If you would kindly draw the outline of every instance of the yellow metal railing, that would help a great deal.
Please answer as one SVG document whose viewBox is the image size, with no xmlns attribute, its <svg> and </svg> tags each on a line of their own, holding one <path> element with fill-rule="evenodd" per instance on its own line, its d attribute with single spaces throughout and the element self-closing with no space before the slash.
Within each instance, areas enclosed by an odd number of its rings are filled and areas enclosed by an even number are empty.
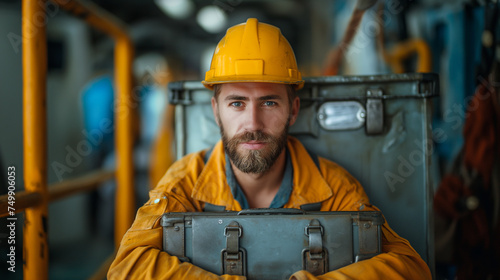
<svg viewBox="0 0 500 280">
<path fill-rule="evenodd" d="M 47 199 L 48 203 L 76 194 L 90 191 L 99 187 L 99 184 L 114 177 L 116 172 L 107 170 L 98 170 L 77 178 L 48 185 L 48 195 Z M 40 193 L 36 192 L 20 191 L 15 194 L 16 201 L 15 202 L 15 213 L 23 212 L 25 209 L 36 206 L 41 202 L 41 197 Z M 0 197 L 0 217 L 4 217 L 10 214 L 8 210 L 9 203 L 8 196 L 4 195 Z"/>
<path fill-rule="evenodd" d="M 48 218 L 47 165 L 46 141 L 47 137 L 46 126 L 46 108 L 45 104 L 46 98 L 47 52 L 45 26 L 38 23 L 44 22 L 46 16 L 41 3 L 36 1 L 24 0 L 22 7 L 23 20 L 22 25 L 23 41 L 22 40 L 23 60 L 23 120 L 24 170 L 25 192 L 30 193 L 39 193 L 40 201 L 34 206 L 26 208 L 23 238 L 24 279 L 34 279 L 38 277 L 47 277 L 48 271 L 47 216 Z M 42 21 L 35 23 L 34 17 L 43 17 Z"/>
<path fill-rule="evenodd" d="M 108 179 L 115 175 L 117 181 L 115 219 L 115 248 L 117 248 L 122 237 L 133 221 L 135 208 L 135 201 L 133 185 L 133 138 L 132 125 L 134 121 L 134 115 L 132 111 L 133 100 L 131 94 L 131 70 L 133 55 L 133 46 L 124 24 L 112 15 L 94 5 L 73 0 L 52 0 L 67 11 L 85 21 L 90 25 L 115 39 L 115 69 L 116 97 L 115 120 L 116 124 L 115 141 L 117 153 L 117 171 L 98 171 L 73 180 L 47 186 L 47 143 L 46 104 L 47 58 L 46 31 L 45 24 L 40 23 L 46 23 L 45 0 L 22 0 L 23 64 L 23 123 L 24 175 L 25 191 L 16 193 L 16 212 L 25 210 L 25 222 L 23 234 L 24 246 L 24 279 L 48 279 L 48 253 L 47 234 L 48 202 L 95 188 L 99 183 Z M 7 216 L 7 196 L 0 196 L 0 216 Z"/>
<path fill-rule="evenodd" d="M 432 63 L 431 52 L 429 47 L 425 41 L 421 39 L 411 39 L 397 44 L 389 51 L 383 48 L 381 50 L 382 56 L 389 66 L 390 66 L 394 73 L 405 73 L 404 65 L 404 61 L 412 55 L 416 54 L 418 58 L 416 67 L 415 72 L 426 73 L 431 72 L 432 68 Z"/>
<path fill-rule="evenodd" d="M 428 73 L 432 71 L 432 54 L 430 48 L 426 42 L 422 39 L 417 38 L 409 39 L 405 41 L 399 42 L 389 49 L 386 48 L 384 41 L 384 27 L 382 18 L 385 2 L 380 0 L 378 7 L 378 15 L 379 31 L 377 34 L 377 41 L 379 53 L 384 60 L 391 68 L 394 73 L 405 73 L 405 68 L 404 64 L 407 59 L 414 55 L 417 55 L 417 60 L 415 72 L 424 73 Z"/>
<path fill-rule="evenodd" d="M 75 0 L 53 0 L 64 9 L 82 19 L 95 28 L 109 35 L 115 39 L 115 48 L 114 65 L 115 73 L 116 93 L 115 124 L 116 122 L 115 139 L 117 154 L 116 180 L 117 178 L 115 229 L 115 245 L 118 247 L 120 240 L 132 223 L 135 212 L 135 201 L 133 185 L 133 141 L 132 124 L 134 124 L 132 108 L 134 101 L 131 95 L 132 92 L 131 73 L 133 54 L 133 46 L 124 24 L 118 19 L 112 15 L 92 4 L 87 2 L 84 4 Z"/>
</svg>

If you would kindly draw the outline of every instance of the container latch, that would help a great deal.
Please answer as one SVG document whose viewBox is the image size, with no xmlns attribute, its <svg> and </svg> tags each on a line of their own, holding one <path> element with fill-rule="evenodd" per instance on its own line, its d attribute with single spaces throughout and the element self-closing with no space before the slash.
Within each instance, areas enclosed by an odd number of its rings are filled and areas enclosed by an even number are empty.
<svg viewBox="0 0 500 280">
<path fill-rule="evenodd" d="M 242 234 L 242 227 L 235 221 L 231 221 L 224 229 L 224 234 L 226 237 L 226 248 L 222 250 L 221 254 L 222 262 L 222 274 L 237 275 L 246 276 L 246 252 L 244 248 L 240 248 L 239 240 Z"/>
<path fill-rule="evenodd" d="M 302 251 L 302 263 L 303 269 L 309 272 L 314 275 L 321 275 L 328 272 L 328 252 L 323 248 L 322 243 L 323 228 L 320 223 L 317 219 L 313 219 L 305 229 L 305 235 L 309 237 L 309 246 Z"/>
<path fill-rule="evenodd" d="M 367 89 L 366 114 L 366 135 L 375 135 L 383 133 L 384 123 L 384 116 L 383 95 L 383 91 L 380 89 Z"/>
</svg>

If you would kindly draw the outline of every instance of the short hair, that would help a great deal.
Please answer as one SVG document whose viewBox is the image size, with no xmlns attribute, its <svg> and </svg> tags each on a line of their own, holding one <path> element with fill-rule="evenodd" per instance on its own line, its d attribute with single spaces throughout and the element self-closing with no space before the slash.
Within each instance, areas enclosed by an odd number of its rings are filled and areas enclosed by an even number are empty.
<svg viewBox="0 0 500 280">
<path fill-rule="evenodd" d="M 293 102 L 297 96 L 296 91 L 294 85 L 289 84 L 285 84 L 290 108 L 292 107 Z M 221 89 L 223 84 L 216 84 L 213 86 L 214 92 L 214 97 L 216 101 L 217 103 L 218 101 L 218 96 L 220 95 Z"/>
</svg>

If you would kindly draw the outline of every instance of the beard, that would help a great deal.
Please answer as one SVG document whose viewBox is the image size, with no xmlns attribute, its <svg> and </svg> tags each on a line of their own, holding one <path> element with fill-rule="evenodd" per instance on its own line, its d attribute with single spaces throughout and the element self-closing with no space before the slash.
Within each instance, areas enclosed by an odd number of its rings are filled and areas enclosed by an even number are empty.
<svg viewBox="0 0 500 280">
<path fill-rule="evenodd" d="M 220 129 L 224 149 L 233 164 L 241 171 L 245 173 L 263 174 L 269 171 L 285 147 L 287 142 L 288 129 L 290 120 L 288 119 L 283 129 L 277 137 L 260 131 L 247 131 L 236 135 L 231 138 L 228 138 L 221 122 Z M 268 144 L 263 149 L 257 150 L 250 150 L 238 151 L 238 145 L 249 141 L 256 141 Z"/>
</svg>

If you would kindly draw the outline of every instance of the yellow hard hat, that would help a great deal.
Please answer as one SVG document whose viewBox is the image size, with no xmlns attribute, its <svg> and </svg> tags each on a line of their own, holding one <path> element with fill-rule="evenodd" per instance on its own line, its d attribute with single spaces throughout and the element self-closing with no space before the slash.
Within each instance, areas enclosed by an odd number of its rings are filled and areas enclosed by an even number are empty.
<svg viewBox="0 0 500 280">
<path fill-rule="evenodd" d="M 298 70 L 294 53 L 290 45 L 286 39 L 281 33 L 280 29 L 271 25 L 263 23 L 259 23 L 257 19 L 253 18 L 249 18 L 246 23 L 239 24 L 228 29 L 225 36 L 218 44 L 213 55 L 210 70 L 206 72 L 205 80 L 201 82 L 209 89 L 213 89 L 213 85 L 217 84 L 241 82 L 261 82 L 287 84 L 295 85 L 295 89 L 302 89 L 304 82 L 302 79 L 301 74 Z"/>
</svg>

